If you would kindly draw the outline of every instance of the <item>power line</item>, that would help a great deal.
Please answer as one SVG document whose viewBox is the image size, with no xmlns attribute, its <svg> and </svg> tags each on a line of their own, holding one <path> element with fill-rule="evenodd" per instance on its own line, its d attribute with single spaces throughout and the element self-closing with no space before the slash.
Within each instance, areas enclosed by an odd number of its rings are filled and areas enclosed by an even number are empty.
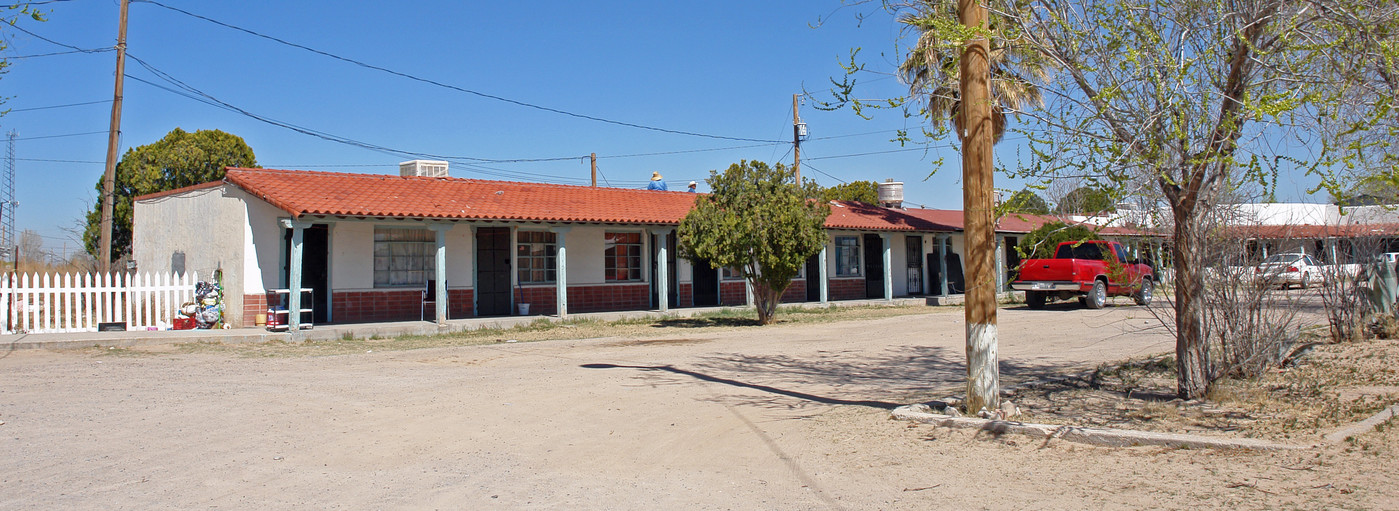
<svg viewBox="0 0 1399 511">
<path fill-rule="evenodd" d="M 67 51 L 30 55 L 10 56 L 2 57 L 5 59 L 3 60 L 36 58 L 74 54 L 83 53 L 100 53 L 114 50 L 112 49 L 106 49 L 84 50 L 80 49 Z"/>
<path fill-rule="evenodd" d="M 610 119 L 558 109 L 486 93 L 398 71 L 342 56 L 261 33 L 177 8 L 166 5 L 154 0 L 134 0 L 138 2 L 153 4 L 157 6 L 227 28 L 334 59 L 416 81 L 485 98 L 525 107 L 572 117 L 639 129 L 682 135 L 728 140 L 757 142 L 776 142 L 778 141 L 716 135 L 657 127 Z"/>
<path fill-rule="evenodd" d="M 107 134 L 107 131 L 96 131 L 94 132 L 88 132 L 57 135 L 39 136 L 17 138 L 13 140 L 19 141 L 45 139 L 60 138 L 91 135 L 98 134 Z"/>
<path fill-rule="evenodd" d="M 10 109 L 9 113 L 40 110 L 63 108 L 106 103 L 111 103 L 111 100 L 99 100 L 97 101 L 92 101 L 88 102 L 46 106 Z"/>
<path fill-rule="evenodd" d="M 478 158 L 456 157 L 408 151 L 361 141 L 266 117 L 246 110 L 218 99 L 163 72 L 128 52 L 127 56 L 163 80 L 178 88 L 174 89 L 128 74 L 129 78 L 208 105 L 227 110 L 267 123 L 321 139 L 392 155 L 414 158 L 428 158 L 445 160 L 475 169 L 483 174 L 516 179 L 571 179 L 567 177 L 525 172 L 515 172 L 481 166 L 481 163 L 490 163 L 494 160 Z"/>
<path fill-rule="evenodd" d="M 28 30 L 16 24 L 9 24 L 10 27 L 25 33 L 31 36 L 55 45 L 71 49 L 76 53 L 100 53 L 113 50 L 115 48 L 86 49 L 52 40 Z"/>
<path fill-rule="evenodd" d="M 813 166 L 808 164 L 804 165 L 818 173 L 840 182 L 848 185 L 848 182 Z"/>
<path fill-rule="evenodd" d="M 810 157 L 806 158 L 807 161 L 814 160 L 832 159 L 863 156 L 883 154 L 897 153 L 915 151 L 927 151 L 934 148 L 932 147 L 917 147 L 915 148 L 908 148 L 860 153 L 856 153 L 839 155 L 835 155 L 816 157 Z"/>
<path fill-rule="evenodd" d="M 53 159 L 20 158 L 16 158 L 16 161 L 46 162 L 49 163 L 69 163 L 92 164 L 105 164 L 105 161 L 95 161 L 75 160 Z"/>
</svg>

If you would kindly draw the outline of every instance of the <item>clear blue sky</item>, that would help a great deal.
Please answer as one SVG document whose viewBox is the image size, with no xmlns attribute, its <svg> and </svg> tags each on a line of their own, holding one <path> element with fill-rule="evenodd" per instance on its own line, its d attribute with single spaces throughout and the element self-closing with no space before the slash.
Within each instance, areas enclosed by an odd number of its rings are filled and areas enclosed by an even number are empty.
<svg viewBox="0 0 1399 511">
<path fill-rule="evenodd" d="M 891 71 L 899 28 L 888 15 L 875 15 L 858 26 L 854 14 L 834 0 L 666 2 L 370 2 L 366 1 L 222 2 L 159 0 L 168 6 L 351 59 L 492 96 L 593 117 L 669 130 L 743 139 L 787 141 L 791 138 L 791 96 L 807 89 L 822 99 L 851 49 L 858 46 L 875 71 Z M 151 4 L 132 2 L 128 31 L 129 54 L 195 89 L 251 113 L 338 137 L 401 151 L 452 156 L 451 175 L 458 177 L 585 184 L 588 178 L 587 153 L 597 152 L 601 174 L 611 186 L 642 187 L 652 171 L 661 171 L 672 190 L 704 177 L 741 159 L 791 163 L 791 145 L 721 139 L 646 130 L 550 112 L 407 79 L 264 39 Z M 17 230 L 33 229 L 45 236 L 46 249 L 59 250 L 97 198 L 94 186 L 103 172 L 115 62 L 115 52 L 15 58 L 70 50 L 6 27 L 11 68 L 0 82 L 10 113 L 0 118 L 0 129 L 17 131 Z M 134 60 L 128 60 L 120 151 L 156 141 L 173 128 L 222 130 L 244 137 L 263 167 L 396 174 L 396 164 L 409 158 L 313 137 L 184 97 L 138 80 L 174 87 Z M 891 140 L 898 128 L 918 129 L 918 122 L 887 112 L 865 121 L 849 111 L 821 112 L 804 100 L 800 113 L 812 136 L 802 145 L 803 175 L 828 186 L 844 181 L 896 179 L 905 182 L 907 202 L 938 208 L 961 208 L 959 155 L 947 146 L 906 151 Z M 41 37 L 81 48 L 111 48 L 115 43 L 119 8 L 117 0 L 71 0 L 40 5 L 49 12 L 49 22 L 20 24 Z M 906 90 L 892 75 L 864 74 L 859 97 L 896 97 Z M 468 164 L 467 158 L 498 159 L 574 158 L 560 161 Z M 1010 139 L 996 147 L 1001 159 L 1017 159 L 1018 143 Z M 1284 183 L 1278 198 L 1299 200 L 1303 192 Z M 1020 188 L 998 175 L 998 188 Z M 27 109 L 89 102 L 100 103 L 60 108 Z"/>
</svg>

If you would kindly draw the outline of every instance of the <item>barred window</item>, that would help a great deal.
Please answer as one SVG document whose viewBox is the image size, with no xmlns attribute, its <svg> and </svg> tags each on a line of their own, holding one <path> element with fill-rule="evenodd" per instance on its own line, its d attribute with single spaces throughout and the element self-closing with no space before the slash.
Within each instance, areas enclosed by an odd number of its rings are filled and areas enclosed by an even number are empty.
<svg viewBox="0 0 1399 511">
<path fill-rule="evenodd" d="M 425 228 L 398 228 L 376 227 L 374 234 L 374 287 L 396 287 L 423 286 L 427 280 L 433 279 L 436 273 L 435 262 L 435 232 Z"/>
<path fill-rule="evenodd" d="M 605 278 L 607 282 L 626 281 L 640 281 L 642 273 L 642 249 L 640 233 L 605 232 Z"/>
<path fill-rule="evenodd" d="M 859 237 L 853 236 L 839 236 L 835 238 L 836 274 L 836 276 L 858 276 L 862 273 L 860 269 L 861 255 L 859 241 Z"/>
<path fill-rule="evenodd" d="M 518 231 L 517 236 L 517 247 L 518 281 L 522 284 L 532 284 L 553 283 L 557 282 L 557 249 L 556 234 L 552 232 L 538 231 Z"/>
</svg>

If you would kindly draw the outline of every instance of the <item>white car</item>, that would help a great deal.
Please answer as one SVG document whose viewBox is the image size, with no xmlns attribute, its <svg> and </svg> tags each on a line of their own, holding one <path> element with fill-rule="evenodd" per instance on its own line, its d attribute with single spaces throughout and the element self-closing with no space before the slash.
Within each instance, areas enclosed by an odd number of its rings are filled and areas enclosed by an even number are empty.
<svg viewBox="0 0 1399 511">
<path fill-rule="evenodd" d="M 1320 264 L 1310 255 L 1298 253 L 1275 254 L 1268 257 L 1254 268 L 1255 277 L 1261 282 L 1286 288 L 1295 285 L 1305 289 L 1314 283 L 1319 283 L 1324 277 Z"/>
</svg>

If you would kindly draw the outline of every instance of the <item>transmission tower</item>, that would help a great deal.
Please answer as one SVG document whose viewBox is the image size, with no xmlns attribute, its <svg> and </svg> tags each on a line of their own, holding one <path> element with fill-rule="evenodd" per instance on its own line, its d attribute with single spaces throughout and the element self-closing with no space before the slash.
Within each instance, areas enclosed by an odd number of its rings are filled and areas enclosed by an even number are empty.
<svg viewBox="0 0 1399 511">
<path fill-rule="evenodd" d="M 16 172 L 15 143 L 17 132 L 11 129 L 8 133 L 8 146 L 6 163 L 3 174 L 0 178 L 0 254 L 4 254 L 13 261 L 13 251 L 16 244 L 17 236 L 15 230 L 15 212 L 18 204 L 15 195 L 15 180 Z"/>
</svg>

